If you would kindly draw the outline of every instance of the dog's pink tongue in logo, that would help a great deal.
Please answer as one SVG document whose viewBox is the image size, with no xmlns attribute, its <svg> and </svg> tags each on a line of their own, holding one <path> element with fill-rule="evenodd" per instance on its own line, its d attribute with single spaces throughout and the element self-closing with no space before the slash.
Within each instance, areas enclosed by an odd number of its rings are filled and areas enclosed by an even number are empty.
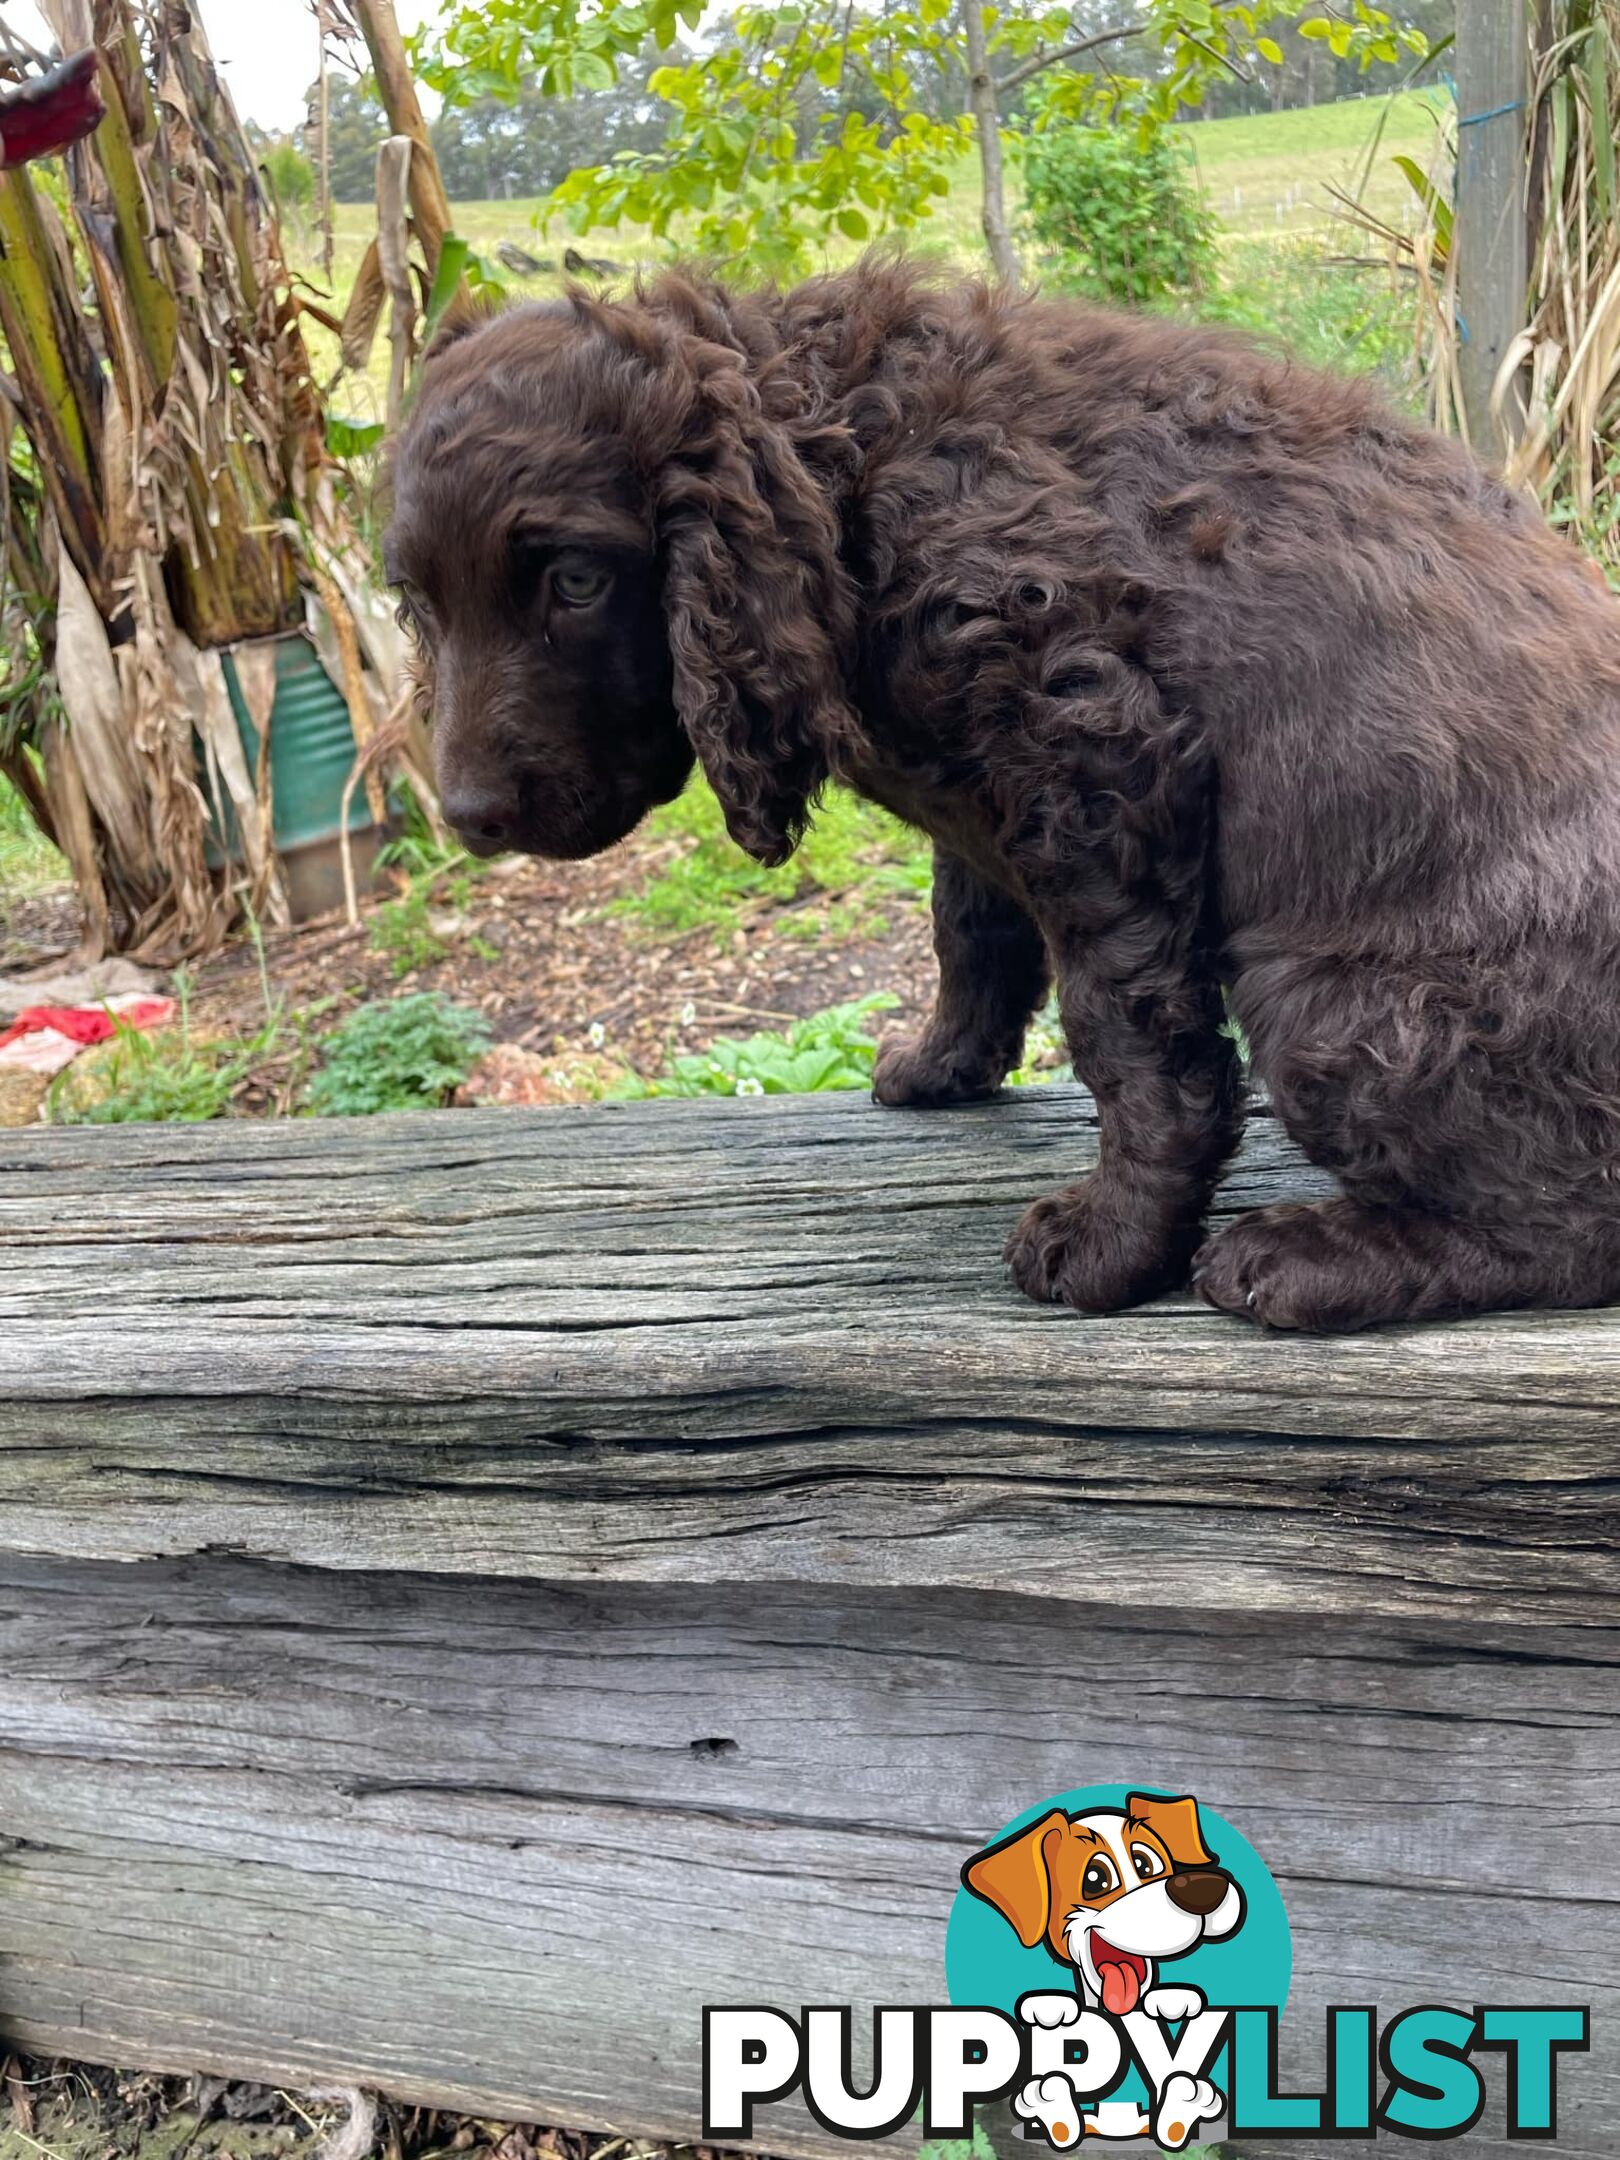
<svg viewBox="0 0 1620 2160">
<path fill-rule="evenodd" d="M 1136 2008 L 1147 1974 L 1146 1960 L 1136 1954 L 1116 1948 L 1094 1929 L 1090 1935 L 1090 1957 L 1098 1976 L 1104 2010 L 1117 2017 L 1125 2016 Z"/>
</svg>

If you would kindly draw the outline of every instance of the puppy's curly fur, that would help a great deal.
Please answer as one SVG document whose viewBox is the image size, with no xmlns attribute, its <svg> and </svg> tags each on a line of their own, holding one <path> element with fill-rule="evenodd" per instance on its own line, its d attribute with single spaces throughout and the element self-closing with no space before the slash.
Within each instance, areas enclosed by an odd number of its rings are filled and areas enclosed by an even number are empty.
<svg viewBox="0 0 1620 2160">
<path fill-rule="evenodd" d="M 1391 414 L 1371 387 L 1306 371 L 1221 333 L 943 283 L 881 259 L 783 294 L 741 295 L 675 276 L 618 301 L 583 296 L 497 318 L 435 356 L 395 456 L 391 564 L 433 655 L 446 807 L 477 844 L 579 854 L 609 843 L 682 784 L 695 749 L 742 845 L 768 861 L 787 855 L 829 776 L 885 804 L 935 839 L 939 1002 L 920 1038 L 884 1052 L 875 1091 L 884 1103 L 943 1104 L 991 1094 L 1018 1056 L 1026 1022 L 1054 978 L 1075 1067 L 1099 1103 L 1102 1158 L 1088 1178 L 1032 1207 L 1008 1244 L 1014 1276 L 1033 1296 L 1117 1309 L 1194 1276 L 1210 1303 L 1278 1326 L 1329 1330 L 1523 1304 L 1584 1305 L 1620 1296 L 1620 609 L 1540 517 L 1458 447 Z M 1244 1215 L 1194 1253 L 1242 1112 L 1228 1005 L 1280 1118 L 1344 1196 Z"/>
</svg>

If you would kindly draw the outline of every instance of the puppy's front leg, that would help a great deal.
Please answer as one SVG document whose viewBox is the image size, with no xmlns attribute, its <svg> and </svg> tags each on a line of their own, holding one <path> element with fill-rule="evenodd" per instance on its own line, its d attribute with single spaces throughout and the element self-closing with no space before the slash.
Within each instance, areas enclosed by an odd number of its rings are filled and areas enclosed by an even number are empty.
<svg viewBox="0 0 1620 2160">
<path fill-rule="evenodd" d="M 919 1037 L 886 1046 L 875 1065 L 873 1095 L 888 1105 L 936 1106 L 979 1099 L 992 1094 L 1020 1057 L 1028 1021 L 1045 994 L 1049 965 L 1040 932 L 1019 904 L 983 881 L 962 860 L 936 844 L 933 895 L 934 941 L 939 963 L 939 986 L 933 1013 Z"/>
<path fill-rule="evenodd" d="M 1040 1301 L 1064 1302 L 1084 1311 L 1118 1311 L 1184 1282 L 1216 1181 L 1239 1133 L 1241 1088 L 1234 1047 L 1223 1031 L 1218 984 L 1196 957 L 1196 916 L 1174 904 L 1117 896 L 1107 905 L 1093 884 L 1086 907 L 1072 907 L 1046 929 L 1058 971 L 1059 1004 L 1076 1074 L 1096 1097 L 1100 1130 L 1099 1164 L 1084 1180 L 1032 1205 L 1010 1236 L 1006 1255 L 1019 1288 Z"/>
</svg>

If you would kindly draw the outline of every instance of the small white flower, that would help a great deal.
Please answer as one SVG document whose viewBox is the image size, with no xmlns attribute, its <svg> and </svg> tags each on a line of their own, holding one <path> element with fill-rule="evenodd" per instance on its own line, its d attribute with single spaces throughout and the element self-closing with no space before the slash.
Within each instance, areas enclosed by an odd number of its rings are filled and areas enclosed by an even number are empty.
<svg viewBox="0 0 1620 2160">
<path fill-rule="evenodd" d="M 758 1096 L 764 1093 L 763 1085 L 757 1078 L 745 1077 L 736 1081 L 735 1092 L 736 1096 Z"/>
<path fill-rule="evenodd" d="M 682 1026 L 691 1026 L 695 1021 L 696 1016 L 695 1005 L 689 1000 L 681 1009 L 680 1018 Z"/>
<path fill-rule="evenodd" d="M 592 1023 L 588 1031 L 588 1041 L 593 1049 L 600 1049 L 604 1046 L 606 1039 L 606 1030 L 601 1022 Z"/>
</svg>

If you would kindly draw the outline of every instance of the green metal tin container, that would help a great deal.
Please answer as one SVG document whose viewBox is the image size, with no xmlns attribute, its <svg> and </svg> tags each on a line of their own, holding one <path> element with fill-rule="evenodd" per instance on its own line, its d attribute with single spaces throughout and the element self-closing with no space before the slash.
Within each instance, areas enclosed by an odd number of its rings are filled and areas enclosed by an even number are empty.
<svg viewBox="0 0 1620 2160">
<path fill-rule="evenodd" d="M 271 713 L 271 783 L 274 844 L 283 867 L 294 918 L 302 920 L 343 902 L 340 835 L 343 792 L 357 755 L 347 704 L 303 632 L 293 632 L 275 641 L 275 697 Z M 260 744 L 230 650 L 222 654 L 225 681 L 250 772 L 256 769 Z M 380 836 L 374 832 L 364 786 L 355 788 L 348 817 L 351 834 L 364 836 L 352 843 L 357 876 L 366 876 Z M 233 820 L 226 806 L 224 845 L 233 855 L 239 846 Z"/>
</svg>

